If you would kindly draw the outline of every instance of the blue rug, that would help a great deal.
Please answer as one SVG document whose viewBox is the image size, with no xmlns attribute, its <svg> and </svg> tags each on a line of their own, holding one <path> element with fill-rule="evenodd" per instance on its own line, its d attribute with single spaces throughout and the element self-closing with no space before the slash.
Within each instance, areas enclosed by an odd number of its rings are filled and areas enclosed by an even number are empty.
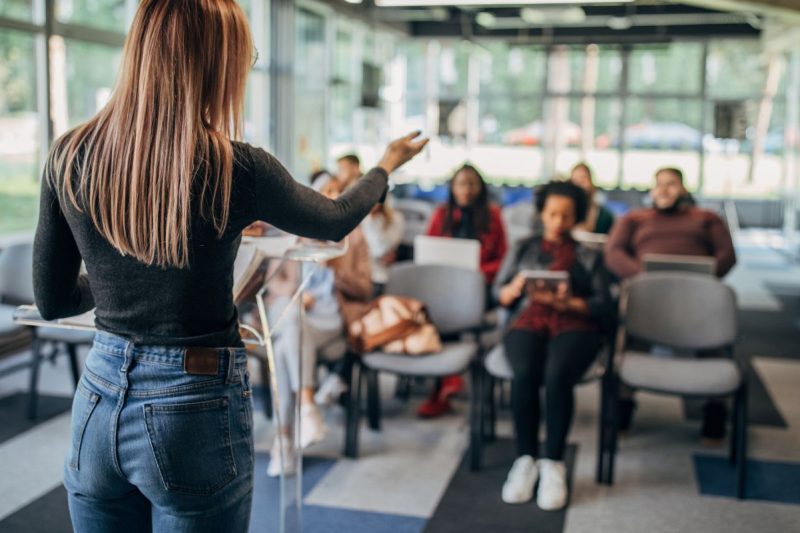
<svg viewBox="0 0 800 533">
<path fill-rule="evenodd" d="M 749 499 L 791 504 L 800 504 L 800 463 L 785 463 L 756 460 L 748 460 L 747 475 L 746 498 Z M 694 463 L 699 492 L 708 496 L 736 497 L 736 470 L 725 457 L 694 454 Z"/>
<path fill-rule="evenodd" d="M 409 533 L 421 533 L 427 521 L 421 518 L 311 505 L 304 505 L 302 517 L 303 533 L 372 533 L 376 532 Z M 278 531 L 279 510 L 279 480 L 265 476 L 269 458 L 269 454 L 257 454 L 256 458 L 253 506 L 250 528 L 251 533 L 265 533 Z M 320 482 L 335 464 L 334 460 L 309 457 L 304 458 L 303 492 L 304 498 Z M 385 490 L 393 490 L 390 486 Z"/>
</svg>

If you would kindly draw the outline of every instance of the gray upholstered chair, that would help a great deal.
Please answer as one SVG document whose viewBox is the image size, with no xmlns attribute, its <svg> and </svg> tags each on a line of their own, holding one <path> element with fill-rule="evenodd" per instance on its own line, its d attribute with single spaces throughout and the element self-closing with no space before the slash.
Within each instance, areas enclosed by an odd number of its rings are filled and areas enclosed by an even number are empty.
<svg viewBox="0 0 800 533">
<path fill-rule="evenodd" d="M 361 395 L 362 381 L 366 379 L 368 390 L 368 414 L 370 427 L 376 430 L 380 429 L 380 412 L 378 374 L 382 372 L 408 377 L 438 378 L 471 372 L 470 405 L 470 436 L 471 466 L 477 468 L 480 451 L 482 413 L 481 390 L 483 368 L 479 361 L 481 347 L 478 341 L 483 323 L 486 295 L 484 278 L 480 272 L 440 265 L 419 265 L 401 262 L 391 268 L 385 294 L 413 297 L 425 303 L 432 321 L 444 338 L 459 338 L 459 340 L 444 342 L 442 352 L 426 356 L 391 355 L 380 352 L 362 354 L 354 367 L 348 416 L 346 456 L 357 457 L 358 450 L 359 414 L 361 410 Z"/>
<path fill-rule="evenodd" d="M 488 431 L 487 440 L 494 440 L 496 428 L 496 387 L 498 383 L 512 380 L 513 372 L 501 342 L 493 348 L 486 356 L 484 363 L 487 375 L 487 391 L 486 398 L 488 403 L 486 427 Z M 607 373 L 607 369 L 613 348 L 610 341 L 604 343 L 594 364 L 589 367 L 581 380 L 580 384 L 586 384 L 598 380 L 602 380 Z M 600 418 L 598 425 L 598 438 L 600 443 L 604 442 L 605 438 L 604 434 L 605 426 Z M 598 461 L 597 483 L 601 482 L 600 475 L 600 455 Z M 601 386 L 601 400 L 606 388 Z"/>
<path fill-rule="evenodd" d="M 534 226 L 537 222 L 535 218 L 535 209 L 532 202 L 520 202 L 504 208 L 503 207 L 502 214 L 508 236 L 508 240 L 511 244 L 528 237 L 532 235 L 534 231 Z"/>
<path fill-rule="evenodd" d="M 435 208 L 433 204 L 421 200 L 409 199 L 399 199 L 394 201 L 393 208 L 402 213 L 405 220 L 405 225 L 404 234 L 401 243 L 406 246 L 413 247 L 414 239 L 417 235 L 425 234 L 429 220 Z"/>
<path fill-rule="evenodd" d="M 745 492 L 747 429 L 747 378 L 745 370 L 734 358 L 733 349 L 737 334 L 737 315 L 736 298 L 732 288 L 713 278 L 697 274 L 664 272 L 641 275 L 624 284 L 620 308 L 621 319 L 618 337 L 612 393 L 604 397 L 603 411 L 611 412 L 608 443 L 604 443 L 605 469 L 604 476 L 606 483 L 612 484 L 617 435 L 615 419 L 616 391 L 619 384 L 654 393 L 702 398 L 734 396 L 729 460 L 737 467 L 737 496 L 743 499 Z M 687 356 L 658 356 L 629 348 L 630 340 L 670 347 L 677 352 L 720 350 L 720 357 L 698 358 Z"/>
<path fill-rule="evenodd" d="M 77 353 L 77 346 L 91 344 L 94 336 L 91 332 L 45 327 L 41 328 L 31 328 L 32 338 L 31 350 L 32 354 L 31 362 L 13 370 L 26 367 L 31 369 L 30 380 L 29 417 L 33 419 L 36 415 L 38 400 L 38 385 L 39 371 L 42 360 L 46 358 L 53 360 L 63 348 L 69 358 L 72 376 L 76 387 L 80 376 Z M 34 303 L 34 297 L 32 277 L 33 265 L 33 247 L 31 243 L 18 243 L 5 248 L 0 255 L 0 294 L 4 302 L 9 302 L 14 305 Z M 4 316 L 9 313 L 8 306 L 13 313 L 13 305 L 5 304 L 0 313 Z M 44 351 L 46 347 L 50 348 L 49 354 Z"/>
<path fill-rule="evenodd" d="M 32 293 L 32 281 L 30 273 L 30 262 L 27 258 L 30 254 L 31 244 L 13 244 L 0 252 L 0 338 L 3 344 L 3 353 L 12 354 L 28 346 L 31 341 L 30 333 L 26 327 L 14 323 L 13 317 L 17 304 L 30 303 L 27 299 L 28 294 Z M 31 367 L 29 361 L 6 366 L 0 373 L 0 377 Z"/>
</svg>

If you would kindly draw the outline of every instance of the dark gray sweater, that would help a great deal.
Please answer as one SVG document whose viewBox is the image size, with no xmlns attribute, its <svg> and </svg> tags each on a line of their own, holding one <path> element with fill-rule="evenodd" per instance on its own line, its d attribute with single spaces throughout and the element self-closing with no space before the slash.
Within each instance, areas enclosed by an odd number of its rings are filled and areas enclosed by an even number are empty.
<svg viewBox="0 0 800 533">
<path fill-rule="evenodd" d="M 45 175 L 42 184 L 39 219 L 34 246 L 34 284 L 36 303 L 45 320 L 77 315 L 95 307 L 97 328 L 119 335 L 139 344 L 220 347 L 242 345 L 238 330 L 238 316 L 232 300 L 233 264 L 241 239 L 241 231 L 254 221 L 262 220 L 291 233 L 306 237 L 338 241 L 352 231 L 386 192 L 388 177 L 385 170 L 374 168 L 337 200 L 331 200 L 296 182 L 276 158 L 262 150 L 243 143 L 234 142 L 234 166 L 230 218 L 224 235 L 219 239 L 211 223 L 199 216 L 198 205 L 192 205 L 192 225 L 190 235 L 190 267 L 183 269 L 148 266 L 134 258 L 122 255 L 99 233 L 86 213 L 79 212 L 69 201 L 63 201 L 50 185 L 50 176 Z M 79 275 L 81 259 L 85 261 L 88 277 Z"/>
</svg>

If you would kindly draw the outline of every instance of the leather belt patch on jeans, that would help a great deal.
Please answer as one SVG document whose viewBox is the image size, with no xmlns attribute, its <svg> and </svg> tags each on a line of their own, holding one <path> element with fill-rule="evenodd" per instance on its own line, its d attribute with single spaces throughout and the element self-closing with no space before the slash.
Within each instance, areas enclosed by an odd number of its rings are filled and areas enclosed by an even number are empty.
<svg viewBox="0 0 800 533">
<path fill-rule="evenodd" d="M 193 375 L 207 375 L 214 376 L 219 373 L 219 353 L 217 349 L 213 348 L 196 347 L 186 348 L 184 359 L 184 372 Z"/>
</svg>

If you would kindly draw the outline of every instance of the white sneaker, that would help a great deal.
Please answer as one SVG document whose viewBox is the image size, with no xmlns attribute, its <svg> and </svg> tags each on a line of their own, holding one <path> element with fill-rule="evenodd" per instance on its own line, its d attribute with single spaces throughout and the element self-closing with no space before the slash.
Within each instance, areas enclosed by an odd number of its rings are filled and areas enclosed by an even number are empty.
<svg viewBox="0 0 800 533">
<path fill-rule="evenodd" d="M 323 418 L 317 406 L 313 404 L 301 405 L 300 422 L 300 443 L 302 448 L 305 448 L 324 439 L 327 432 L 327 428 Z"/>
<path fill-rule="evenodd" d="M 274 440 L 270 453 L 270 461 L 267 470 L 267 475 L 271 477 L 279 477 L 283 469 L 286 476 L 293 476 L 296 472 L 296 458 L 293 440 L 288 437 L 284 437 L 283 449 L 284 455 L 283 466 L 280 460 L 280 447 L 277 435 Z"/>
<path fill-rule="evenodd" d="M 531 500 L 538 475 L 538 471 L 536 463 L 530 455 L 525 455 L 516 459 L 507 477 L 502 489 L 502 499 L 505 503 L 512 504 L 518 504 L 525 503 Z"/>
<path fill-rule="evenodd" d="M 539 486 L 537 496 L 537 505 L 543 510 L 549 511 L 561 509 L 566 505 L 567 497 L 566 469 L 564 462 L 543 459 L 538 462 L 540 477 Z"/>
<path fill-rule="evenodd" d="M 337 373 L 331 373 L 324 381 L 315 395 L 315 404 L 322 406 L 327 406 L 332 404 L 337 401 L 342 394 L 348 390 L 348 387 Z"/>
</svg>

